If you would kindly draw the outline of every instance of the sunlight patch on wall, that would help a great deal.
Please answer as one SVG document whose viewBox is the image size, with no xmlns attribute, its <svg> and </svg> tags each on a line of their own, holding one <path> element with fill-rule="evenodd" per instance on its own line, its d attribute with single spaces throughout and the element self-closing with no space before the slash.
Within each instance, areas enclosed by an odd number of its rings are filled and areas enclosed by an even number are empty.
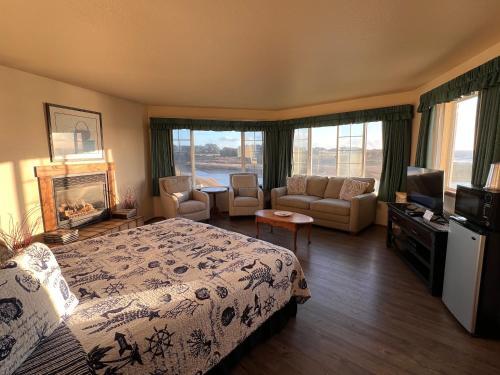
<svg viewBox="0 0 500 375">
<path fill-rule="evenodd" d="M 7 231 L 10 217 L 11 214 L 16 221 L 19 217 L 19 210 L 16 187 L 15 180 L 14 167 L 12 162 L 4 162 L 0 164 L 0 197 L 2 197 L 0 201 L 0 228 Z"/>
</svg>

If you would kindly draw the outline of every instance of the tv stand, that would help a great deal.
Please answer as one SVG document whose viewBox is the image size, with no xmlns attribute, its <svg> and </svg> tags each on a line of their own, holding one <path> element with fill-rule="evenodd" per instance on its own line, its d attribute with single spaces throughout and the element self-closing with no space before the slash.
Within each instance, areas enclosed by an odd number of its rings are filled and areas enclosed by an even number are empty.
<svg viewBox="0 0 500 375">
<path fill-rule="evenodd" d="M 415 210 L 408 209 L 409 204 L 405 203 L 388 203 L 387 243 L 387 247 L 394 248 L 401 257 L 408 265 L 424 282 L 433 296 L 441 296 L 443 284 L 445 262 L 448 231 L 447 224 L 435 224 L 427 222 L 420 216 L 413 215 Z"/>
</svg>

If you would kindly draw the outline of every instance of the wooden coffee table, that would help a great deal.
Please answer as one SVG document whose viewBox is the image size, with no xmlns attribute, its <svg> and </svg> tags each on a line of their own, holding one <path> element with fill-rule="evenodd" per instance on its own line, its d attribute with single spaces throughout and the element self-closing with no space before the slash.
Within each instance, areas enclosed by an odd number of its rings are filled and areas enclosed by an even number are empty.
<svg viewBox="0 0 500 375">
<path fill-rule="evenodd" d="M 292 232 L 294 241 L 293 247 L 293 251 L 296 252 L 297 246 L 297 232 L 302 227 L 307 227 L 308 231 L 308 244 L 311 244 L 311 229 L 314 221 L 312 217 L 298 213 L 293 213 L 291 216 L 285 217 L 278 216 L 273 213 L 278 210 L 267 209 L 265 210 L 259 210 L 255 212 L 256 234 L 256 238 L 259 238 L 259 224 L 264 223 L 269 225 L 272 227 L 279 227 L 284 228 Z"/>
</svg>

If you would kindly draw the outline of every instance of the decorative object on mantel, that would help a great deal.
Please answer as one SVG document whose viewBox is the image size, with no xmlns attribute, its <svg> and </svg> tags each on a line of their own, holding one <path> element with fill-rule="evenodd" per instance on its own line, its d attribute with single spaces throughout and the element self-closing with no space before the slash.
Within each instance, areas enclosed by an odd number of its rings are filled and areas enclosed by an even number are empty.
<svg viewBox="0 0 500 375">
<path fill-rule="evenodd" d="M 0 262 L 4 261 L 14 256 L 26 247 L 33 243 L 35 234 L 40 224 L 41 219 L 39 216 L 39 207 L 37 206 L 29 210 L 21 216 L 19 222 L 15 222 L 13 216 L 10 214 L 8 228 L 7 230 L 0 229 Z"/>
<path fill-rule="evenodd" d="M 51 161 L 62 161 L 95 160 L 104 159 L 101 113 L 87 110 L 46 103 L 45 105 L 50 149 Z"/>
<path fill-rule="evenodd" d="M 69 227 L 66 218 L 70 212 L 60 205 L 64 205 L 64 198 L 73 193 L 71 192 L 58 190 L 60 185 L 64 188 L 68 187 L 67 182 L 74 187 L 79 187 L 80 182 L 86 182 L 83 186 L 88 190 L 89 196 L 84 202 L 91 203 L 92 198 L 99 192 L 105 201 L 104 207 L 100 207 L 99 202 L 94 202 L 93 206 L 95 210 L 88 210 L 88 204 L 81 205 L 85 208 L 85 215 L 81 216 L 76 216 L 75 219 L 85 219 L 83 224 L 90 222 L 86 220 L 88 213 L 94 212 L 102 220 L 107 212 L 108 218 L 112 207 L 116 207 L 115 178 L 115 168 L 114 163 L 94 163 L 90 164 L 74 164 L 41 166 L 35 167 L 35 174 L 38 179 L 44 229 L 47 232 L 63 227 L 69 228 L 74 220 L 69 220 Z M 92 190 L 87 189 L 89 180 Z"/>
</svg>

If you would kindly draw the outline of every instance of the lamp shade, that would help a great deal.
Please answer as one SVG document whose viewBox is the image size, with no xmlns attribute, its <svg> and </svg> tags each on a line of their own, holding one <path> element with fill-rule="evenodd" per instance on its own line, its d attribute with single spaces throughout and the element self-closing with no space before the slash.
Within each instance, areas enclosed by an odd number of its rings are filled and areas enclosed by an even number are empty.
<svg viewBox="0 0 500 375">
<path fill-rule="evenodd" d="M 495 163 L 491 164 L 490 169 L 485 187 L 486 189 L 500 190 L 500 162 Z"/>
</svg>

